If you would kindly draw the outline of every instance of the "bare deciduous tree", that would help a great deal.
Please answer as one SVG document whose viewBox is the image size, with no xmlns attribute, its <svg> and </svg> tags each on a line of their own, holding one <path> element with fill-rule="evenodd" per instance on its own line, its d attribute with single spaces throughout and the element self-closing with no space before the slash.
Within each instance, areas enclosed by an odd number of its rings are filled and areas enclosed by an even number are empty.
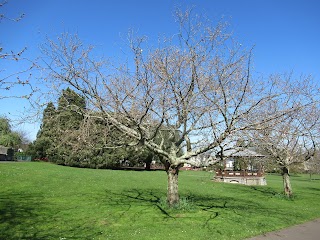
<svg viewBox="0 0 320 240">
<path fill-rule="evenodd" d="M 49 41 L 43 49 L 45 60 L 44 74 L 51 85 L 58 90 L 67 86 L 86 97 L 90 110 L 87 117 L 100 119 L 110 123 L 132 140 L 131 145 L 141 144 L 160 156 L 165 166 L 168 178 L 167 202 L 171 206 L 179 202 L 178 187 L 178 178 L 179 168 L 187 163 L 200 166 L 197 156 L 209 151 L 216 151 L 224 143 L 234 142 L 234 137 L 247 130 L 262 129 L 267 122 L 274 122 L 295 109 L 294 102 L 286 100 L 292 96 L 280 87 L 281 78 L 276 81 L 258 78 L 256 79 L 250 74 L 252 50 L 247 51 L 227 33 L 227 26 L 222 23 L 212 26 L 209 22 L 190 16 L 191 11 L 176 11 L 178 31 L 174 36 L 159 41 L 158 47 L 148 48 L 144 38 L 135 38 L 130 35 L 128 39 L 133 61 L 123 65 L 116 65 L 109 61 L 98 60 L 93 57 L 93 47 L 86 48 L 76 36 L 63 35 L 56 41 Z M 267 107 L 278 102 L 288 104 L 278 111 Z M 170 147 L 164 147 L 168 135 L 171 143 Z M 212 162 L 216 160 L 213 155 Z"/>
<path fill-rule="evenodd" d="M 291 113 L 280 118 L 281 121 L 270 122 L 265 124 L 265 128 L 256 130 L 251 132 L 251 138 L 253 143 L 257 145 L 258 148 L 262 149 L 270 156 L 270 160 L 277 163 L 282 172 L 284 194 L 289 197 L 293 196 L 293 191 L 290 180 L 290 166 L 301 164 L 313 159 L 317 148 L 317 126 L 319 126 L 319 112 L 317 108 L 318 103 L 314 100 L 310 100 L 309 103 L 313 102 L 313 104 L 302 105 L 302 101 L 297 94 L 297 92 L 293 92 L 292 99 L 298 105 Z M 277 111 L 283 107 L 275 104 L 269 107 L 275 111 Z M 297 86 L 301 90 L 300 94 L 307 89 L 317 89 L 315 88 Z M 314 94 L 310 95 L 307 98 L 314 96 Z"/>
<path fill-rule="evenodd" d="M 317 151 L 314 156 L 307 161 L 304 166 L 306 171 L 308 172 L 310 177 L 310 182 L 312 179 L 312 174 L 320 174 L 320 158 L 319 149 L 317 149 Z"/>
</svg>

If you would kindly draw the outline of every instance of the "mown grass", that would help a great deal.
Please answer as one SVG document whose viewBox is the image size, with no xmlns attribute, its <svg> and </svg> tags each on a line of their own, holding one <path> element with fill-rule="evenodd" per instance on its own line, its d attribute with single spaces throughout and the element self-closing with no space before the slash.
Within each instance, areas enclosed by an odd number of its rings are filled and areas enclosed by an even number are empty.
<svg viewBox="0 0 320 240">
<path fill-rule="evenodd" d="M 268 186 L 246 186 L 230 184 L 216 183 L 211 181 L 212 173 L 206 172 L 182 171 L 179 178 L 179 190 L 183 201 L 177 209 L 168 209 L 164 203 L 166 192 L 166 173 L 161 171 L 123 171 L 101 170 L 69 168 L 46 163 L 11 163 L 9 164 L 0 164 L 0 239 L 149 239 L 241 239 L 310 220 L 320 217 L 320 176 L 314 176 L 317 180 L 309 181 L 308 175 L 300 175 L 292 176 L 292 183 L 295 194 L 294 199 L 289 200 L 281 196 L 281 189 L 282 185 L 281 176 L 271 175 L 267 178 Z"/>
</svg>

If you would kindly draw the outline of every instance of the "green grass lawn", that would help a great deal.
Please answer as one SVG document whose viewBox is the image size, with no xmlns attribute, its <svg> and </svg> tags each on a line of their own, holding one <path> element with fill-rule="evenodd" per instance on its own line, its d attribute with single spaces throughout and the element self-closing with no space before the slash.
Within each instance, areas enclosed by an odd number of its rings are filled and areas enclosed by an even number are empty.
<svg viewBox="0 0 320 240">
<path fill-rule="evenodd" d="M 267 177 L 268 186 L 253 187 L 233 184 L 216 183 L 211 181 L 212 173 L 206 172 L 182 171 L 179 177 L 179 188 L 180 194 L 185 203 L 182 209 L 167 209 L 164 203 L 166 192 L 166 173 L 162 171 L 122 171 L 81 169 L 59 166 L 47 163 L 5 163 L 0 165 L 0 239 L 153 239 L 241 239 L 310 220 L 320 217 L 320 176 L 315 176 L 315 180 L 309 182 L 309 175 L 292 175 L 292 183 L 295 196 L 293 200 L 288 200 L 282 197 L 281 192 L 282 183 L 281 176 L 273 175 Z"/>
</svg>

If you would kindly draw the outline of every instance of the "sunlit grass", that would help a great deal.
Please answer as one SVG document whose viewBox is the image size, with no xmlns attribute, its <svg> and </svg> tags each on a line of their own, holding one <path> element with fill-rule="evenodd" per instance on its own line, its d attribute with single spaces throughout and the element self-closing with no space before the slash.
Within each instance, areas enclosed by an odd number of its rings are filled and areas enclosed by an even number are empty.
<svg viewBox="0 0 320 240">
<path fill-rule="evenodd" d="M 0 164 L 0 239 L 241 239 L 320 217 L 320 176 L 313 176 L 317 180 L 309 181 L 309 176 L 303 175 L 292 176 L 292 184 L 296 196 L 291 200 L 282 197 L 282 188 L 281 176 L 273 175 L 267 177 L 268 185 L 256 187 L 211 182 L 212 173 L 206 172 L 182 171 L 179 178 L 179 189 L 181 197 L 180 205 L 172 209 L 167 208 L 165 204 L 166 186 L 166 172 L 158 171 L 145 172 L 101 170 L 69 168 L 46 163 L 13 163 L 9 164 Z"/>
</svg>

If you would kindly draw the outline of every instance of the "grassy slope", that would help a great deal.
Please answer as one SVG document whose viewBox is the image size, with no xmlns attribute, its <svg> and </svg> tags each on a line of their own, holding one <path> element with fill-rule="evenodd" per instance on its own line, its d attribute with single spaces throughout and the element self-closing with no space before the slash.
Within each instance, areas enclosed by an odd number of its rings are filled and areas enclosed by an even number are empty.
<svg viewBox="0 0 320 240">
<path fill-rule="evenodd" d="M 0 239 L 149 239 L 241 239 L 320 217 L 320 189 L 319 180 L 310 181 L 306 175 L 292 176 L 292 183 L 296 196 L 294 200 L 286 200 L 281 195 L 281 176 L 267 176 L 268 186 L 255 187 L 218 183 L 211 182 L 212 174 L 207 172 L 198 172 L 186 171 L 180 173 L 180 195 L 189 199 L 187 206 L 188 210 L 167 210 L 162 203 L 166 193 L 166 172 L 144 172 L 80 169 L 65 167 L 44 163 L 12 163 L 10 164 L 0 164 Z"/>
</svg>

